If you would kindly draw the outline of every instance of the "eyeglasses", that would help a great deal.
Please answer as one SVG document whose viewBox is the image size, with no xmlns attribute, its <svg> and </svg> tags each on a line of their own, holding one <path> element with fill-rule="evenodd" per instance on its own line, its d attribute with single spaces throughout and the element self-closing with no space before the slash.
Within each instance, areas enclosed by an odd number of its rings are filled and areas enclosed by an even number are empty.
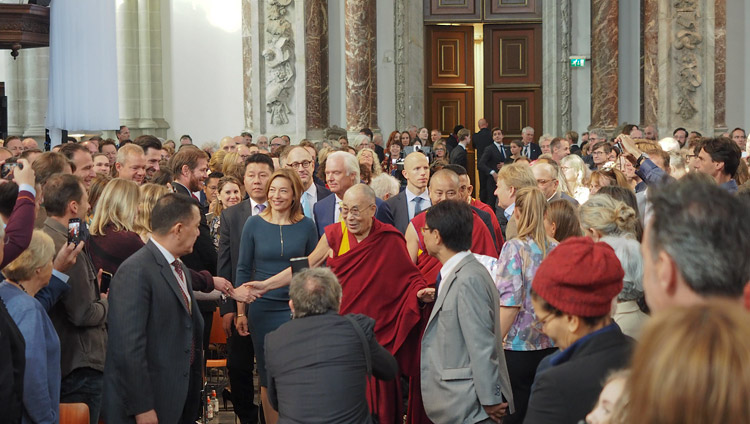
<svg viewBox="0 0 750 424">
<path fill-rule="evenodd" d="M 340 214 L 343 218 L 351 214 L 351 216 L 355 218 L 359 218 L 360 217 L 362 212 L 359 207 L 354 207 L 350 208 L 343 205 L 342 205 L 340 209 Z M 374 205 L 372 204 L 365 206 L 361 209 L 365 209 L 370 207 Z"/>
<path fill-rule="evenodd" d="M 550 319 L 554 319 L 556 316 L 554 312 L 550 312 L 541 319 L 535 318 L 532 324 L 533 328 L 540 332 L 543 332 L 543 328 L 546 323 L 549 322 Z"/>
<path fill-rule="evenodd" d="M 296 169 L 301 166 L 306 169 L 307 168 L 309 168 L 312 163 L 312 161 L 308 160 L 303 160 L 305 161 L 289 163 L 287 166 L 293 169 Z"/>
</svg>

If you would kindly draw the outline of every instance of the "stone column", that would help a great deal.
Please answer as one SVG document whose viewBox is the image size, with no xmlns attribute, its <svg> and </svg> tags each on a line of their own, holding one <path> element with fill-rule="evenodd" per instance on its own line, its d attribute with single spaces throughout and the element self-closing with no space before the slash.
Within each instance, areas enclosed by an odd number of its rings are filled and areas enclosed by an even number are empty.
<svg viewBox="0 0 750 424">
<path fill-rule="evenodd" d="M 6 86 L 6 94 L 8 98 L 8 134 L 24 137 L 32 137 L 39 141 L 43 141 L 45 134 L 45 117 L 47 108 L 49 63 L 49 47 L 22 49 L 17 59 L 8 61 L 8 78 Z M 6 50 L 2 54 L 10 55 Z"/>
<path fill-rule="evenodd" d="M 296 143 L 307 136 L 306 104 L 305 27 L 305 0 L 269 0 L 261 2 L 254 0 L 243 0 L 243 48 L 245 124 L 256 137 L 260 134 L 286 134 Z"/>
<path fill-rule="evenodd" d="M 307 0 L 305 4 L 305 46 L 306 80 L 307 122 L 307 129 L 308 137 L 315 139 L 322 139 L 324 130 L 328 127 L 329 119 L 329 93 L 328 70 L 328 11 L 326 0 Z"/>
<path fill-rule="evenodd" d="M 641 123 L 644 127 L 647 125 L 657 125 L 658 119 L 658 89 L 659 83 L 658 60 L 658 43 L 659 29 L 658 0 L 644 0 L 642 25 L 643 31 L 643 72 L 642 76 L 643 92 L 643 114 Z"/>
<path fill-rule="evenodd" d="M 374 131 L 377 127 L 377 106 L 376 43 L 376 0 L 346 0 L 345 9 L 345 40 L 346 72 L 347 132 L 358 132 L 361 128 L 368 127 Z"/>
<path fill-rule="evenodd" d="M 714 41 L 715 25 L 715 1 L 698 2 L 686 0 L 659 0 L 658 5 L 659 26 L 658 35 L 658 70 L 659 74 L 658 93 L 658 115 L 659 127 L 663 135 L 677 127 L 682 127 L 700 131 L 704 134 L 713 134 L 715 130 L 715 91 L 717 82 L 714 78 L 717 64 L 715 62 L 716 46 Z"/>
<path fill-rule="evenodd" d="M 715 0 L 714 13 L 715 18 L 714 25 L 715 30 L 714 37 L 715 64 L 714 77 L 714 127 L 715 133 L 720 133 L 727 130 L 725 113 L 726 109 L 726 0 Z"/>
<path fill-rule="evenodd" d="M 422 2 L 410 0 L 395 0 L 394 8 L 395 22 L 394 44 L 395 48 L 396 117 L 396 129 L 405 129 L 410 125 L 422 126 L 425 121 L 424 102 L 424 14 Z"/>
<path fill-rule="evenodd" d="M 562 134 L 572 129 L 571 118 L 571 70 L 568 61 L 571 54 L 571 0 L 559 0 L 542 2 L 543 23 L 543 81 L 542 88 L 544 133 L 555 134 Z"/>
<path fill-rule="evenodd" d="M 591 7 L 591 50 L 592 62 L 591 105 L 592 109 L 591 118 L 592 127 L 612 129 L 618 125 L 618 16 L 619 0 L 592 0 Z"/>
<path fill-rule="evenodd" d="M 147 0 L 124 0 L 117 7 L 117 45 L 118 67 L 119 103 L 121 124 L 129 126 L 132 139 L 142 134 L 149 134 L 165 137 L 169 125 L 164 118 L 161 31 L 161 3 Z"/>
</svg>

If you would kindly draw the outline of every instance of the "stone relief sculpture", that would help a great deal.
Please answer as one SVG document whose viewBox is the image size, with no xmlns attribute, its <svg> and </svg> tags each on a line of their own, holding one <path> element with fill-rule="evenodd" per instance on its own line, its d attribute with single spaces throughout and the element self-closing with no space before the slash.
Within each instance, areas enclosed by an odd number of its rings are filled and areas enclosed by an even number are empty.
<svg viewBox="0 0 750 424">
<path fill-rule="evenodd" d="M 678 97 L 677 102 L 678 107 L 677 112 L 684 120 L 690 120 L 698 111 L 696 104 L 695 95 L 697 90 L 702 84 L 702 78 L 699 67 L 700 48 L 704 38 L 697 30 L 700 17 L 695 0 L 676 0 L 674 4 L 676 19 L 675 37 L 673 44 L 675 51 L 674 58 L 678 75 L 677 82 Z"/>
<path fill-rule="evenodd" d="M 289 122 L 291 90 L 294 85 L 295 76 L 294 65 L 294 45 L 292 25 L 287 18 L 294 0 L 269 0 L 266 9 L 266 32 L 268 36 L 266 40 L 266 47 L 261 54 L 265 58 L 266 72 L 266 111 L 270 116 L 270 123 L 276 125 L 283 125 Z"/>
</svg>

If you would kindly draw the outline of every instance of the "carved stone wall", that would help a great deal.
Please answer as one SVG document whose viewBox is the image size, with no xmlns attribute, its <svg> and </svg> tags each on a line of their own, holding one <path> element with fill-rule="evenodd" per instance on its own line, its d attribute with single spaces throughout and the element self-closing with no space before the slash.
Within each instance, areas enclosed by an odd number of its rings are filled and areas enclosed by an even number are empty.
<svg viewBox="0 0 750 424">
<path fill-rule="evenodd" d="M 542 55 L 543 65 L 543 119 L 544 127 L 541 133 L 562 134 L 572 129 L 571 114 L 571 70 L 567 60 L 571 54 L 571 0 L 559 0 L 555 1 L 542 3 L 543 27 L 543 51 Z"/>
<path fill-rule="evenodd" d="M 243 0 L 243 65 L 245 105 L 245 124 L 251 132 L 262 134 L 287 134 L 296 142 L 305 137 L 307 132 L 306 104 L 305 33 L 305 0 L 269 0 L 265 1 Z"/>
<path fill-rule="evenodd" d="M 421 2 L 412 0 L 395 0 L 394 8 L 395 28 L 394 39 L 395 47 L 396 93 L 396 129 L 404 130 L 410 125 L 422 126 L 425 121 L 424 100 L 424 69 L 425 64 L 424 51 L 424 16 Z"/>
<path fill-rule="evenodd" d="M 715 56 L 716 52 L 715 35 L 715 1 L 679 0 L 659 0 L 658 5 L 658 79 L 658 120 L 662 135 L 677 127 L 683 127 L 697 130 L 705 134 L 712 134 L 715 130 L 716 85 L 722 82 L 714 79 L 716 69 Z"/>
<path fill-rule="evenodd" d="M 306 82 L 307 114 L 307 123 L 308 135 L 314 138 L 320 138 L 321 132 L 328 126 L 329 118 L 329 98 L 328 61 L 328 27 L 327 0 L 307 0 L 305 4 L 305 15 L 306 19 L 305 28 L 306 35 L 305 40 Z"/>
<path fill-rule="evenodd" d="M 658 57 L 659 20 L 658 11 L 658 0 L 644 0 L 643 7 L 643 75 L 642 79 L 643 87 L 643 110 L 642 123 L 644 126 L 649 125 L 655 125 L 658 121 L 658 88 L 659 84 Z"/>
</svg>

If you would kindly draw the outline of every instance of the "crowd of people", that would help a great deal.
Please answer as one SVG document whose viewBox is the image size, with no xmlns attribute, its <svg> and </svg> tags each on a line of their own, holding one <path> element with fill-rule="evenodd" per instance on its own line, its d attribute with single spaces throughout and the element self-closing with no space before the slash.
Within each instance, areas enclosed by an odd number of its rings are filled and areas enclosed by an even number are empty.
<svg viewBox="0 0 750 424">
<path fill-rule="evenodd" d="M 43 153 L 34 140 L 8 136 L 0 150 L 0 234 L 5 241 L 0 252 L 0 394 L 8 423 L 55 423 L 62 403 L 86 403 L 91 423 L 194 423 L 201 414 L 205 359 L 216 309 L 227 337 L 228 394 L 241 423 L 447 423 L 470 422 L 537 423 L 675 423 L 750 422 L 750 377 L 742 362 L 750 353 L 750 263 L 743 258 L 750 249 L 748 141 L 743 128 L 711 138 L 680 128 L 660 140 L 655 126 L 624 125 L 612 132 L 599 129 L 553 137 L 524 127 L 520 139 L 508 142 L 501 129 L 481 119 L 476 133 L 458 125 L 450 135 L 414 126 L 384 138 L 365 127 L 355 136 L 319 141 L 242 134 L 198 147 L 187 134 L 176 142 L 144 134 L 131 141 L 129 128 L 121 126 L 115 139 L 72 140 Z"/>
</svg>

